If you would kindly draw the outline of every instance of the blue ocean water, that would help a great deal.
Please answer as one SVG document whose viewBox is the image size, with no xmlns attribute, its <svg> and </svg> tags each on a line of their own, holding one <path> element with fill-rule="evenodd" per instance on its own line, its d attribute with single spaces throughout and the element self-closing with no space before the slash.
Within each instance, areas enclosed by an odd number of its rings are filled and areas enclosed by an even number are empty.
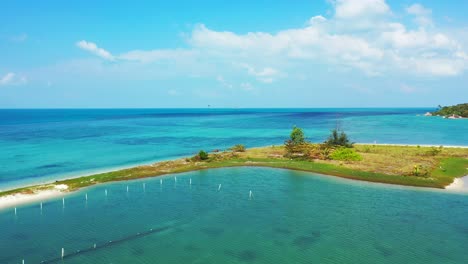
<svg viewBox="0 0 468 264">
<path fill-rule="evenodd" d="M 449 120 L 438 117 L 429 117 L 417 116 L 433 109 L 412 109 L 377 108 L 375 109 L 110 109 L 0 110 L 0 190 L 19 186 L 89 173 L 101 170 L 171 158 L 192 155 L 201 149 L 207 150 L 224 149 L 236 144 L 244 144 L 249 147 L 277 144 L 282 144 L 287 137 L 292 126 L 296 125 L 303 128 L 311 141 L 323 141 L 331 129 L 338 125 L 347 132 L 354 141 L 361 142 L 420 144 L 468 145 L 468 120 Z"/>
<path fill-rule="evenodd" d="M 17 208 L 16 216 L 13 209 L 0 211 L 0 264 L 30 263 L 64 263 L 68 264 L 121 263 L 263 263 L 267 264 L 284 263 L 429 264 L 468 264 L 468 196 L 403 187 L 353 181 L 308 173 L 268 168 L 225 168 L 95 186 L 64 196 L 65 204 L 60 197 L 44 203 L 42 209 L 38 203 Z M 66 256 L 61 259 L 62 247 Z"/>
</svg>

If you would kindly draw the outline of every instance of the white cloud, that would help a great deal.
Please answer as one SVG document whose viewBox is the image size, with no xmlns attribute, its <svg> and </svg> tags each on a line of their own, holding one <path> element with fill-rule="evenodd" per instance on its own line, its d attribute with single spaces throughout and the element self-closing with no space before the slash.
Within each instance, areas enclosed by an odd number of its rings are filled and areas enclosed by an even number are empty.
<svg viewBox="0 0 468 264">
<path fill-rule="evenodd" d="M 22 85 L 27 83 L 27 78 L 23 76 L 18 76 L 14 73 L 10 72 L 1 77 L 0 80 L 0 86 L 7 86 Z"/>
<path fill-rule="evenodd" d="M 84 40 L 82 40 L 76 43 L 76 45 L 80 48 L 84 50 L 88 51 L 100 57 L 110 61 L 114 60 L 114 56 L 111 53 L 104 49 L 98 47 L 95 43 L 86 41 Z"/>
<path fill-rule="evenodd" d="M 406 8 L 406 12 L 411 15 L 415 16 L 415 22 L 419 25 L 425 27 L 434 25 L 431 17 L 432 13 L 431 9 L 426 8 L 420 4 L 414 4 Z"/>
<path fill-rule="evenodd" d="M 241 83 L 240 86 L 243 90 L 248 91 L 253 91 L 254 89 L 254 87 L 248 82 L 244 83 Z"/>
<path fill-rule="evenodd" d="M 335 17 L 341 19 L 350 19 L 366 17 L 371 17 L 384 15 L 389 13 L 391 8 L 386 4 L 385 0 L 335 0 Z"/>
<path fill-rule="evenodd" d="M 240 74 L 264 83 L 271 83 L 281 78 L 293 75 L 310 76 L 312 66 L 323 66 L 341 72 L 352 70 L 360 71 L 369 76 L 380 76 L 390 73 L 402 75 L 452 76 L 462 74 L 468 67 L 466 43 L 455 38 L 461 34 L 451 34 L 434 26 L 428 27 L 422 18 L 431 20 L 432 10 L 418 4 L 410 5 L 405 11 L 416 19 L 419 24 L 417 28 L 410 27 L 398 16 L 392 16 L 393 12 L 384 0 L 331 0 L 336 12 L 329 18 L 320 15 L 312 16 L 303 26 L 285 29 L 277 32 L 254 32 L 238 33 L 226 30 L 213 30 L 202 24 L 196 25 L 186 37 L 188 48 L 177 49 L 132 50 L 120 54 L 114 55 L 91 42 L 83 41 L 78 42 L 77 46 L 105 59 L 119 61 L 116 65 L 101 66 L 111 68 L 117 72 L 125 74 L 124 68 L 130 68 L 151 74 L 172 71 L 165 75 L 176 76 L 179 70 L 183 75 L 210 76 L 226 87 L 234 87 L 223 78 L 231 74 Z M 150 67 L 160 67 L 156 70 L 150 70 Z"/>
<path fill-rule="evenodd" d="M 320 15 L 316 16 L 315 16 L 309 19 L 308 24 L 311 25 L 318 24 L 326 21 L 328 20 L 324 17 Z"/>
<path fill-rule="evenodd" d="M 219 75 L 216 78 L 217 81 L 223 86 L 229 88 L 233 88 L 233 85 L 229 83 L 225 80 L 223 76 Z"/>
<path fill-rule="evenodd" d="M 410 14 L 419 16 L 424 15 L 428 15 L 432 14 L 432 10 L 427 8 L 426 8 L 420 4 L 414 4 L 406 8 L 407 13 Z"/>
<path fill-rule="evenodd" d="M 275 69 L 270 67 L 266 67 L 259 70 L 257 70 L 253 67 L 247 64 L 240 65 L 246 69 L 247 69 L 248 74 L 257 78 L 258 81 L 266 83 L 272 83 L 275 79 L 275 78 L 279 76 L 279 71 Z"/>
</svg>

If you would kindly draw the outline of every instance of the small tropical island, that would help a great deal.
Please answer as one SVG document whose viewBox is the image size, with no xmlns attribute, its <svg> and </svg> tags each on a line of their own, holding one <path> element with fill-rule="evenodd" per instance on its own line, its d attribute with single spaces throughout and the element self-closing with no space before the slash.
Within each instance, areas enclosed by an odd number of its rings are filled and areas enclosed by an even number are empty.
<svg viewBox="0 0 468 264">
<path fill-rule="evenodd" d="M 437 110 L 433 112 L 429 113 L 426 113 L 426 115 L 433 116 L 442 116 L 445 118 L 453 119 L 462 118 L 468 118 L 468 103 L 462 103 L 464 104 L 459 104 L 451 106 L 445 106 L 443 107 L 439 105 Z"/>
<path fill-rule="evenodd" d="M 200 170 L 230 167 L 253 166 L 278 168 L 311 172 L 351 179 L 371 182 L 443 189 L 459 177 L 466 176 L 468 167 L 468 149 L 461 147 L 384 145 L 368 144 L 353 144 L 344 131 L 333 130 L 328 138 L 322 143 L 314 143 L 307 141 L 302 128 L 294 127 L 284 145 L 253 148 L 248 149 L 242 144 L 236 145 L 229 149 L 222 151 L 216 150 L 209 153 L 202 150 L 193 157 L 158 162 L 151 164 L 75 178 L 57 181 L 53 183 L 31 186 L 0 192 L 0 199 L 12 198 L 20 196 L 33 196 L 46 192 L 58 194 L 77 190 L 86 187 L 106 182 L 130 180 Z M 10 206 L 20 202 L 10 200 Z"/>
</svg>

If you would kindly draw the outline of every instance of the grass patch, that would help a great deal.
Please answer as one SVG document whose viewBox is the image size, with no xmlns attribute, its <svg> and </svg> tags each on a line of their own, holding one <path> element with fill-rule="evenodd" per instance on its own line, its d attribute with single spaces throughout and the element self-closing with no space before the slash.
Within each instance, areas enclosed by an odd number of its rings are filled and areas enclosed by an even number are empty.
<svg viewBox="0 0 468 264">
<path fill-rule="evenodd" d="M 365 181 L 424 187 L 443 188 L 453 182 L 454 178 L 468 174 L 468 149 L 462 148 L 438 148 L 437 154 L 432 148 L 409 146 L 392 146 L 356 145 L 353 151 L 353 155 L 359 155 L 360 159 L 345 159 L 345 161 L 329 160 L 302 160 L 285 158 L 286 152 L 284 146 L 276 146 L 247 149 L 243 152 L 226 152 L 210 153 L 207 160 L 185 159 L 180 159 L 162 162 L 104 173 L 71 179 L 56 181 L 55 184 L 67 184 L 70 191 L 97 184 L 114 181 L 121 181 L 177 173 L 214 168 L 248 166 L 270 167 L 306 171 Z M 17 193 L 30 193 L 39 190 L 54 188 L 54 184 L 46 184 L 0 192 L 0 197 Z M 413 172 L 415 166 L 423 167 L 429 172 L 423 176 L 414 176 Z M 427 155 L 428 151 L 432 155 Z"/>
</svg>

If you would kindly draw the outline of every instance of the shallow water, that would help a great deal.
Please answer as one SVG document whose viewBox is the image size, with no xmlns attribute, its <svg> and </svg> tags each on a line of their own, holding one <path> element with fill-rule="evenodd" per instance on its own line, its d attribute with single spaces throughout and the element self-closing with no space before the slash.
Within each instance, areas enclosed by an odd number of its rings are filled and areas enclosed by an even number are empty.
<svg viewBox="0 0 468 264">
<path fill-rule="evenodd" d="M 18 207 L 16 217 L 12 209 L 0 211 L 0 263 L 35 263 L 52 260 L 47 263 L 60 263 L 61 247 L 65 249 L 66 256 L 62 263 L 361 263 L 468 263 L 468 225 L 468 196 L 419 189 L 358 182 L 301 172 L 266 168 L 228 168 L 180 174 L 162 177 L 92 187 L 65 197 L 65 207 L 61 198 L 44 203 L 42 213 L 38 204 Z M 254 196 L 249 199 L 250 189 Z M 89 198 L 85 202 L 85 192 Z"/>
<path fill-rule="evenodd" d="M 62 110 L 0 110 L 0 190 L 28 184 L 54 180 L 59 177 L 68 177 L 121 166 L 126 166 L 163 159 L 192 155 L 202 149 L 207 150 L 224 149 L 240 143 L 249 147 L 282 144 L 289 134 L 291 128 L 294 124 L 303 128 L 311 141 L 322 142 L 337 124 L 346 131 L 355 142 L 423 144 L 468 145 L 466 134 L 468 130 L 468 119 L 460 120 L 449 120 L 438 117 L 430 117 L 416 116 L 432 109 L 368 108 L 370 109 L 88 109 Z"/>
</svg>

